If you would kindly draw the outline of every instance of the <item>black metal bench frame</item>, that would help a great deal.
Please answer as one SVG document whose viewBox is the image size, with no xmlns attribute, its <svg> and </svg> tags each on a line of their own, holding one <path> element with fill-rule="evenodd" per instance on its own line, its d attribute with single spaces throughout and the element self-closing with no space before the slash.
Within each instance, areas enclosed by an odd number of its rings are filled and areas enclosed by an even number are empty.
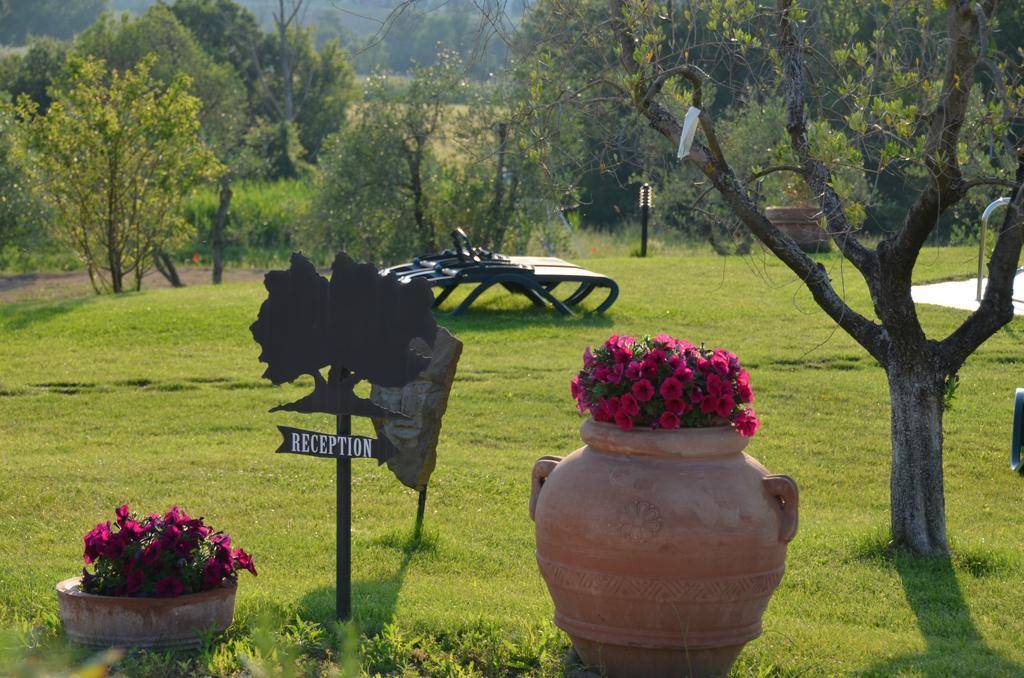
<svg viewBox="0 0 1024 678">
<path fill-rule="evenodd" d="M 473 302 L 494 285 L 500 285 L 510 292 L 524 295 L 536 306 L 550 305 L 564 315 L 573 315 L 572 307 L 577 306 L 598 288 L 607 288 L 608 296 L 595 310 L 599 315 L 611 307 L 618 297 L 618 285 L 610 278 L 556 258 L 506 256 L 473 246 L 461 228 L 452 233 L 454 248 L 417 257 L 412 262 L 385 269 L 382 273 L 393 273 L 401 279 L 422 279 L 429 285 L 440 289 L 433 306 L 437 309 L 461 284 L 476 285 L 466 298 L 447 315 L 457 316 L 470 307 Z M 565 298 L 559 299 L 552 292 L 563 283 L 577 283 L 576 289 Z"/>
</svg>

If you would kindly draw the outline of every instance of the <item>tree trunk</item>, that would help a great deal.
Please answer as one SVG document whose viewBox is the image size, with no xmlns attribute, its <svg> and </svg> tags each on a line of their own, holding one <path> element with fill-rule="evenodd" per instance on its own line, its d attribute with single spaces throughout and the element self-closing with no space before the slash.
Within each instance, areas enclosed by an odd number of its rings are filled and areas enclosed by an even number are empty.
<svg viewBox="0 0 1024 678">
<path fill-rule="evenodd" d="M 218 211 L 213 226 L 212 240 L 213 252 L 213 265 L 212 280 L 213 284 L 220 284 L 222 280 L 224 247 L 224 230 L 227 216 L 233 194 L 231 187 L 231 179 L 226 175 L 221 179 L 219 196 L 220 200 Z"/>
<path fill-rule="evenodd" d="M 293 93 L 292 80 L 288 53 L 287 30 L 290 20 L 285 20 L 284 0 L 279 0 L 280 19 L 277 24 L 280 46 L 280 63 L 282 74 L 282 79 L 284 103 L 284 116 L 285 122 L 291 123 L 294 118 Z"/>
<path fill-rule="evenodd" d="M 891 529 L 893 546 L 906 547 L 919 554 L 943 554 L 948 552 L 945 521 L 942 458 L 943 435 L 942 430 L 945 375 L 937 368 L 918 361 L 907 361 L 900 365 L 890 366 L 887 370 L 891 399 L 892 466 L 891 471 Z"/>
<path fill-rule="evenodd" d="M 509 127 L 507 123 L 501 122 L 496 129 L 499 144 L 495 179 L 494 183 L 492 203 L 490 208 L 493 233 L 493 241 L 489 244 L 495 251 L 500 250 L 503 244 L 505 227 L 504 218 L 502 211 L 502 203 L 504 196 L 504 179 L 506 150 Z"/>
<path fill-rule="evenodd" d="M 172 259 L 161 249 L 156 249 L 153 254 L 155 267 L 168 281 L 173 287 L 178 288 L 186 286 L 181 280 Z"/>
<path fill-rule="evenodd" d="M 426 138 L 418 136 L 414 140 L 415 148 L 408 153 L 408 160 L 410 175 L 410 188 L 412 193 L 414 218 L 419 234 L 420 248 L 425 252 L 436 250 L 434 239 L 434 230 L 426 215 L 426 205 L 427 199 L 423 191 L 422 178 L 422 160 L 425 152 Z"/>
</svg>

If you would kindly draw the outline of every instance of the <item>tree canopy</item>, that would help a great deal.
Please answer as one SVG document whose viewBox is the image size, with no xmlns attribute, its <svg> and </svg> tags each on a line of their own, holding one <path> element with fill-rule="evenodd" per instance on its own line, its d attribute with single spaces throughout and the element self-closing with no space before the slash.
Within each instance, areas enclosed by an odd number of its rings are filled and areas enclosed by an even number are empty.
<svg viewBox="0 0 1024 678">
<path fill-rule="evenodd" d="M 215 176 L 220 167 L 199 136 L 199 100 L 190 94 L 188 76 L 178 75 L 165 87 L 151 75 L 154 57 L 145 58 L 133 70 L 108 72 L 101 60 L 71 58 L 68 87 L 57 91 L 49 111 L 42 116 L 33 100 L 23 96 L 18 103 L 17 147 L 25 173 L 42 189 L 41 194 L 55 212 L 55 235 L 83 259 L 96 292 L 123 292 L 128 277 L 137 290 L 157 251 L 188 235 L 189 227 L 177 214 L 181 197 L 198 181 Z"/>
<path fill-rule="evenodd" d="M 591 119 L 600 108 L 631 109 L 664 138 L 657 152 L 670 158 L 680 146 L 683 115 L 691 106 L 698 115 L 698 135 L 689 148 L 681 147 L 684 166 L 673 169 L 714 190 L 731 217 L 795 272 L 824 312 L 868 351 L 887 372 L 892 411 L 891 529 L 894 544 L 925 554 L 947 551 L 942 472 L 942 417 L 947 388 L 971 352 L 1013 317 L 1012 286 L 1024 238 L 1024 152 L 1020 135 L 1024 108 L 1023 53 L 1002 51 L 993 37 L 1008 14 L 996 0 L 975 3 L 923 0 L 861 4 L 826 2 L 807 10 L 788 0 L 766 6 L 746 0 L 728 0 L 664 8 L 636 0 L 612 0 L 604 7 L 585 1 L 547 4 L 550 17 L 537 25 L 527 84 L 538 111 Z M 944 339 L 928 338 L 919 320 L 910 289 L 917 257 L 946 214 L 976 198 L 975 208 L 1001 192 L 1013 196 L 989 260 L 988 285 L 979 309 Z M 844 298 L 843 269 L 830 271 L 805 253 L 767 218 L 757 188 L 774 174 L 790 178 L 820 211 L 823 228 L 841 254 L 841 263 L 860 272 L 872 296 L 872 308 L 852 308 Z M 726 137 L 741 117 L 734 112 L 737 105 L 773 107 L 760 124 L 774 124 L 777 142 L 748 154 Z M 903 197 L 898 208 L 869 211 L 855 191 L 858 173 L 876 188 L 888 181 Z M 880 237 L 877 243 L 859 237 L 870 225 Z"/>
</svg>

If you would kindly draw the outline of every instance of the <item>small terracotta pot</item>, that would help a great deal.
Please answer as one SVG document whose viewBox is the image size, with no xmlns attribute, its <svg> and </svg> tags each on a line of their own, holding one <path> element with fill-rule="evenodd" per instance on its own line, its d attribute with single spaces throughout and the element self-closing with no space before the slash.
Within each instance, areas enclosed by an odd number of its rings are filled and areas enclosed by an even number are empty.
<svg viewBox="0 0 1024 678">
<path fill-rule="evenodd" d="M 822 227 L 822 213 L 818 207 L 790 206 L 786 207 L 767 207 L 764 214 L 772 224 L 791 237 L 802 250 L 810 252 L 825 252 L 831 248 L 830 236 Z"/>
<path fill-rule="evenodd" d="M 730 427 L 623 432 L 613 425 L 587 420 L 580 431 L 585 445 L 565 458 L 543 457 L 534 465 L 530 512 L 536 523 L 537 561 L 555 604 L 555 623 L 569 635 L 582 661 L 612 676 L 710 676 L 727 674 L 745 643 L 761 635 L 761 617 L 784 572 L 786 547 L 797 531 L 798 489 L 791 477 L 774 475 L 742 451 L 749 441 Z"/>
<path fill-rule="evenodd" d="M 56 586 L 61 616 L 67 637 L 75 642 L 91 646 L 113 646 L 159 650 L 197 648 L 202 644 L 200 635 L 210 632 L 219 633 L 228 627 L 232 621 L 237 585 L 233 582 L 226 582 L 217 588 L 198 593 L 166 598 L 147 598 L 95 595 L 80 591 L 81 576 L 60 581 Z"/>
</svg>

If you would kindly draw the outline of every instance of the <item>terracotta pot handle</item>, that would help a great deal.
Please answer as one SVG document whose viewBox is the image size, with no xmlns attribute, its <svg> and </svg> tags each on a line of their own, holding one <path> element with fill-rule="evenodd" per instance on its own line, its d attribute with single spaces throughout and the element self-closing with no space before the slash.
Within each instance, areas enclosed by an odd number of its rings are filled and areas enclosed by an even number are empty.
<svg viewBox="0 0 1024 678">
<path fill-rule="evenodd" d="M 763 481 L 765 488 L 769 494 L 777 499 L 782 513 L 779 538 L 781 542 L 787 543 L 793 539 L 797 531 L 798 523 L 798 516 L 799 494 L 797 485 L 791 477 L 784 475 L 772 475 L 764 478 Z"/>
<path fill-rule="evenodd" d="M 543 456 L 536 461 L 533 468 L 532 473 L 531 494 L 529 502 L 529 512 L 531 519 L 535 519 L 535 512 L 539 494 L 544 483 L 547 478 L 562 459 L 562 457 L 554 456 Z"/>
</svg>

